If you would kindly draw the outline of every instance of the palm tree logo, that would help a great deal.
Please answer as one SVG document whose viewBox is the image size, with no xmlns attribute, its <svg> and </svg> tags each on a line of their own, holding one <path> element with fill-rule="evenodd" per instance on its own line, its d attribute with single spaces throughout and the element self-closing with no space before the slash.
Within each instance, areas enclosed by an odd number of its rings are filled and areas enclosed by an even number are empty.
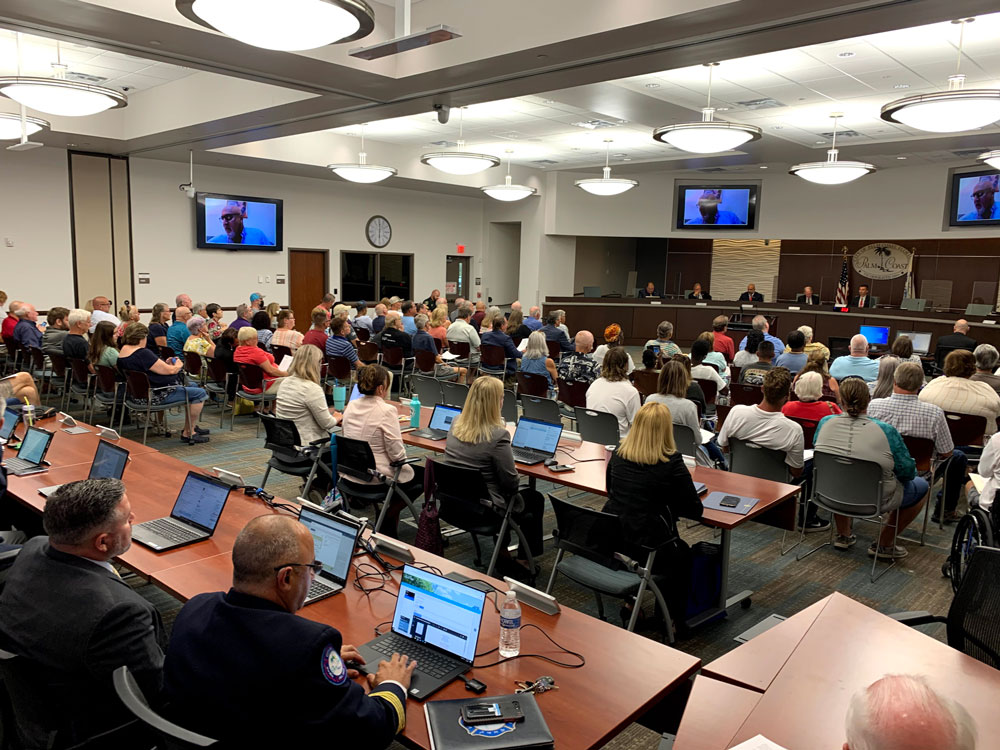
<svg viewBox="0 0 1000 750">
<path fill-rule="evenodd" d="M 874 249 L 874 253 L 881 258 L 880 270 L 887 272 L 890 270 L 886 267 L 886 262 L 891 256 L 891 250 L 885 246 L 878 246 Z"/>
</svg>

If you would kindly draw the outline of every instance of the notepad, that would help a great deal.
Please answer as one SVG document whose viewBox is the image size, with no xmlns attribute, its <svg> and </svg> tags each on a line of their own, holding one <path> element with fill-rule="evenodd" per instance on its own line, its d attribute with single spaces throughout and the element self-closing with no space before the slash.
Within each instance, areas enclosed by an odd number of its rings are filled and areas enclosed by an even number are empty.
<svg viewBox="0 0 1000 750">
<path fill-rule="evenodd" d="M 729 749 L 731 750 L 787 750 L 783 747 L 759 734 L 758 735 L 744 742 Z"/>
<path fill-rule="evenodd" d="M 969 477 L 973 484 L 975 488 L 981 495 L 986 482 L 986 478 L 982 476 L 975 473 L 970 472 Z"/>
<path fill-rule="evenodd" d="M 293 355 L 285 355 L 278 366 L 278 369 L 287 372 L 292 363 L 293 359 Z"/>
<path fill-rule="evenodd" d="M 525 352 L 528 345 L 528 338 L 524 338 L 520 343 L 517 348 L 521 353 Z"/>
<path fill-rule="evenodd" d="M 458 355 L 451 352 L 444 352 L 440 355 L 442 359 L 446 361 L 451 360 L 458 359 Z"/>
<path fill-rule="evenodd" d="M 703 503 L 705 508 L 728 512 L 740 515 L 745 515 L 751 511 L 760 500 L 757 498 L 738 496 L 740 500 L 739 504 L 734 507 L 725 507 L 721 506 L 721 500 L 728 495 L 736 494 L 713 491 L 704 498 Z"/>
</svg>

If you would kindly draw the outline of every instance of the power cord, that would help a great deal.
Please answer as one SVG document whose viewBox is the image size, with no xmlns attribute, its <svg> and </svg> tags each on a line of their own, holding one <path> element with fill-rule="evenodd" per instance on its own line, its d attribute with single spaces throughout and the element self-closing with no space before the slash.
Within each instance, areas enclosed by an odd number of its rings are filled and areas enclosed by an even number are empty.
<svg viewBox="0 0 1000 750">
<path fill-rule="evenodd" d="M 267 507 L 283 510 L 297 516 L 300 510 L 299 506 L 287 503 L 277 502 L 274 501 L 274 495 L 265 491 L 261 488 L 248 485 L 242 487 L 244 494 L 251 497 L 255 497 L 261 500 Z"/>
<path fill-rule="evenodd" d="M 529 627 L 539 631 L 542 635 L 560 650 L 579 659 L 581 663 L 575 664 L 565 663 L 540 654 L 521 653 L 516 656 L 504 658 L 497 661 L 481 665 L 473 665 L 473 669 L 483 669 L 518 659 L 532 657 L 544 660 L 558 666 L 570 669 L 576 669 L 585 666 L 586 660 L 584 656 L 563 646 L 550 637 L 542 628 L 534 624 L 529 623 L 521 626 L 520 630 L 523 631 Z M 483 657 L 498 651 L 499 646 L 484 652 L 476 654 L 476 658 Z"/>
</svg>

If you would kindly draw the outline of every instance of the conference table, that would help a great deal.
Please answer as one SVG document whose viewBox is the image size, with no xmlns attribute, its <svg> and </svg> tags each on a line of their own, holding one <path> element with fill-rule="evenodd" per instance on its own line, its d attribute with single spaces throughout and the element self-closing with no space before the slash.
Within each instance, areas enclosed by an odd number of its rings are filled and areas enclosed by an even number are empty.
<svg viewBox="0 0 1000 750">
<path fill-rule="evenodd" d="M 1000 672 L 928 636 L 839 593 L 835 592 L 704 667 L 694 684 L 674 746 L 675 750 L 723 750 L 760 734 L 786 748 L 841 748 L 845 739 L 844 720 L 852 695 L 887 674 L 924 675 L 935 690 L 963 705 L 976 722 L 982 747 L 992 747 L 1000 733 L 1000 713 L 996 709 L 996 697 L 1000 692 Z"/>
</svg>

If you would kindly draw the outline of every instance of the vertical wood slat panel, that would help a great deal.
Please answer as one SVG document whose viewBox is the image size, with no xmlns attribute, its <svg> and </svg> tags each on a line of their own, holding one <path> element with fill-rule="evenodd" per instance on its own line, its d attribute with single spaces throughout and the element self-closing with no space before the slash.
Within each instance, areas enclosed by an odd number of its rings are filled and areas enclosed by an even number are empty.
<svg viewBox="0 0 1000 750">
<path fill-rule="evenodd" d="M 71 185 L 73 208 L 74 268 L 75 276 L 76 306 L 85 307 L 87 301 L 100 294 L 112 295 L 114 287 L 113 278 L 111 198 L 110 177 L 107 157 L 71 153 Z"/>
<path fill-rule="evenodd" d="M 723 300 L 736 300 L 746 290 L 747 284 L 754 283 L 758 292 L 763 294 L 765 301 L 773 301 L 775 297 L 774 282 L 779 273 L 781 240 L 770 240 L 767 246 L 763 240 L 715 239 L 713 243 L 711 270 L 711 287 L 713 298 Z"/>
</svg>

